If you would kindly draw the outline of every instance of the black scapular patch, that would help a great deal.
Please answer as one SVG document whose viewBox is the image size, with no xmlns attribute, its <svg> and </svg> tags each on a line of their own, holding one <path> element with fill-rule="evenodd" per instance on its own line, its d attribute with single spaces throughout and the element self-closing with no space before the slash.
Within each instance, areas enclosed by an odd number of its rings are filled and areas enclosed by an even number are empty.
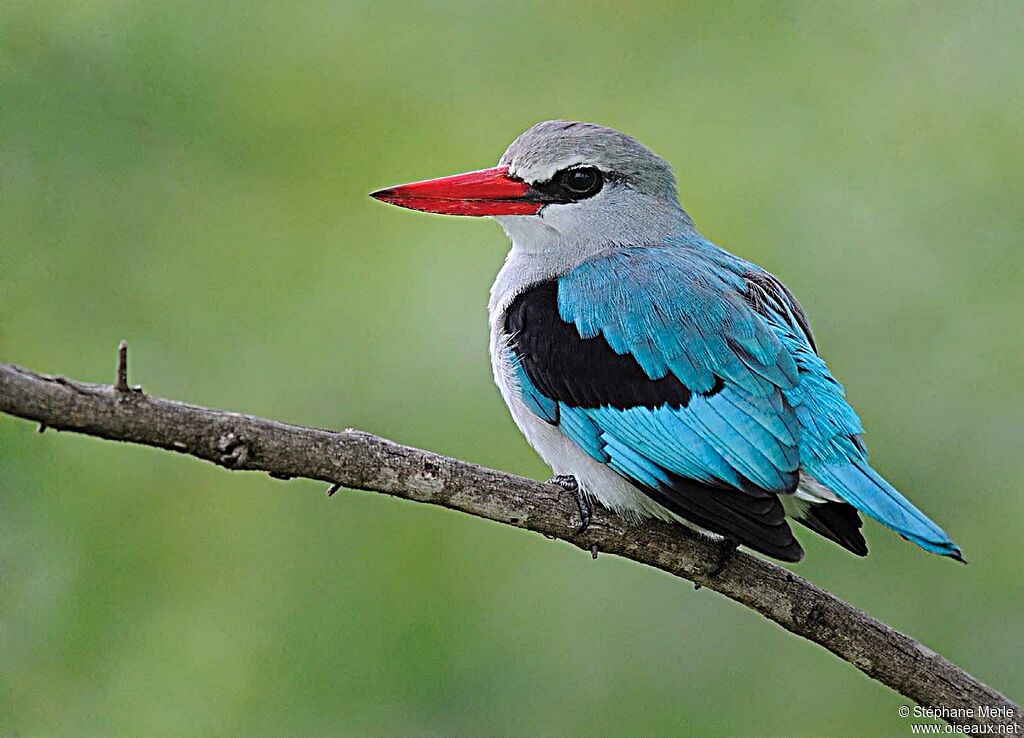
<svg viewBox="0 0 1024 738">
<path fill-rule="evenodd" d="M 664 406 L 687 407 L 693 393 L 671 373 L 653 381 L 632 356 L 617 354 L 603 337 L 583 338 L 573 323 L 562 320 L 557 307 L 557 280 L 550 280 L 539 284 L 518 296 L 507 310 L 504 326 L 511 339 L 510 344 L 531 383 L 545 396 L 574 407 L 590 408 L 608 406 L 623 409 L 641 406 L 655 408 Z M 669 473 L 669 483 L 652 488 L 625 477 L 663 507 L 706 530 L 731 538 L 754 550 L 781 560 L 795 562 L 803 556 L 803 550 L 792 534 L 778 495 L 752 486 L 748 489 L 725 489 Z M 708 395 L 715 395 L 725 386 L 719 377 Z"/>
<path fill-rule="evenodd" d="M 557 280 L 549 280 L 533 287 L 516 297 L 506 313 L 504 330 L 512 337 L 511 345 L 529 379 L 543 395 L 571 406 L 588 408 L 610 406 L 622 409 L 640 406 L 655 408 L 668 404 L 674 407 L 687 407 L 692 392 L 670 373 L 660 379 L 651 379 L 631 354 L 616 354 L 603 336 L 583 338 L 573 323 L 562 320 L 557 307 Z M 719 382 L 709 395 L 721 388 Z"/>
</svg>

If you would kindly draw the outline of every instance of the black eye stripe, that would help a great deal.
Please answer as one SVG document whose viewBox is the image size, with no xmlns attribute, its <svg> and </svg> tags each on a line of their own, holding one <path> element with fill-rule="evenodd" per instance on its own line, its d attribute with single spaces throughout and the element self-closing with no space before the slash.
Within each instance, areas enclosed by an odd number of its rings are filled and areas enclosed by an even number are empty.
<svg viewBox="0 0 1024 738">
<path fill-rule="evenodd" d="M 592 197 L 602 190 L 606 177 L 599 168 L 588 165 L 574 165 L 556 172 L 548 182 L 533 184 L 533 189 L 540 193 L 545 201 L 553 203 L 568 203 L 575 202 Z"/>
</svg>

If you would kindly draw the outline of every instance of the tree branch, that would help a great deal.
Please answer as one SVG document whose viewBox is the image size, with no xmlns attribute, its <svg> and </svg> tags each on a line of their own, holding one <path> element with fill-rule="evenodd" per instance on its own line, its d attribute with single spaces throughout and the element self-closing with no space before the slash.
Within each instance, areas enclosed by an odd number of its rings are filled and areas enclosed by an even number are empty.
<svg viewBox="0 0 1024 738">
<path fill-rule="evenodd" d="M 719 558 L 719 544 L 685 527 L 651 520 L 636 525 L 598 507 L 586 532 L 575 536 L 576 503 L 562 489 L 402 445 L 353 429 L 337 432 L 289 424 L 160 399 L 128 387 L 126 353 L 120 346 L 116 385 L 93 385 L 35 373 L 12 365 L 0 364 L 0 411 L 40 423 L 40 429 L 53 428 L 184 453 L 233 470 L 263 471 L 276 478 L 306 477 L 339 486 L 367 490 L 444 507 L 567 541 L 583 550 L 617 555 L 651 566 L 716 591 L 756 611 L 790 631 L 821 646 L 916 703 L 943 712 L 939 716 L 954 724 L 1003 726 L 1003 734 L 1021 734 L 1022 708 L 931 650 L 786 569 L 738 551 L 719 576 L 709 577 Z"/>
</svg>

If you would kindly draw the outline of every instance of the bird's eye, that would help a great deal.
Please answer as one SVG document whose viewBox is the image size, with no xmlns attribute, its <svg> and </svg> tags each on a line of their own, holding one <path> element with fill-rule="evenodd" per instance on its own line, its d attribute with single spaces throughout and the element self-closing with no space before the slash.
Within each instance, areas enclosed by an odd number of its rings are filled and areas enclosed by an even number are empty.
<svg viewBox="0 0 1024 738">
<path fill-rule="evenodd" d="M 578 166 L 563 170 L 557 173 L 554 179 L 563 189 L 575 199 L 580 199 L 598 194 L 603 185 L 603 177 L 601 171 L 595 167 L 589 166 Z"/>
</svg>

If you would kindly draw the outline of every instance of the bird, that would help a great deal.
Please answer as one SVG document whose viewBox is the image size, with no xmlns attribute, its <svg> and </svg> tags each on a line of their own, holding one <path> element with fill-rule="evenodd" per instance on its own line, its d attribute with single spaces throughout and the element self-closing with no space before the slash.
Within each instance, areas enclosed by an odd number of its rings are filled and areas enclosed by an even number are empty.
<svg viewBox="0 0 1024 738">
<path fill-rule="evenodd" d="M 718 573 L 739 545 L 784 562 L 799 562 L 805 553 L 790 524 L 791 520 L 859 556 L 868 555 L 861 514 L 873 519 L 928 552 L 964 561 L 953 540 L 870 465 L 861 422 L 818 350 L 806 312 L 788 288 L 775 275 L 705 239 L 679 201 L 672 166 L 639 141 L 612 128 L 579 121 L 551 120 L 536 124 L 517 137 L 492 168 L 385 188 L 370 194 L 378 201 L 428 213 L 495 218 L 512 244 L 489 294 L 490 353 L 495 382 L 520 432 L 556 474 L 553 480 L 576 495 L 583 532 L 591 518 L 591 500 L 636 523 L 651 518 L 690 525 L 722 542 Z"/>
</svg>

